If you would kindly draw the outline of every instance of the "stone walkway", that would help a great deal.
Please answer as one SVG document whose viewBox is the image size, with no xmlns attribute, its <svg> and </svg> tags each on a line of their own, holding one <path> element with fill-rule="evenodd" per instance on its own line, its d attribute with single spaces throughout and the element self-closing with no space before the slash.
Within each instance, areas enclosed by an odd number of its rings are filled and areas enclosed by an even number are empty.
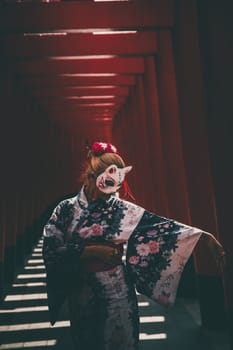
<svg viewBox="0 0 233 350">
<path fill-rule="evenodd" d="M 69 331 L 69 323 L 65 304 L 62 310 L 59 320 L 54 327 L 51 327 L 48 318 L 48 311 L 45 288 L 45 271 L 41 254 L 42 246 L 42 241 L 39 241 L 23 269 L 18 274 L 14 284 L 12 285 L 0 307 L 0 349 L 57 350 L 73 350 L 72 344 Z M 178 298 L 175 306 L 171 309 L 167 310 L 141 295 L 138 295 L 138 299 L 140 311 L 140 350 L 173 350 L 177 349 L 182 350 L 231 350 L 226 332 L 208 332 L 203 330 L 200 325 L 200 317 L 197 303 L 192 300 L 183 300 Z"/>
</svg>

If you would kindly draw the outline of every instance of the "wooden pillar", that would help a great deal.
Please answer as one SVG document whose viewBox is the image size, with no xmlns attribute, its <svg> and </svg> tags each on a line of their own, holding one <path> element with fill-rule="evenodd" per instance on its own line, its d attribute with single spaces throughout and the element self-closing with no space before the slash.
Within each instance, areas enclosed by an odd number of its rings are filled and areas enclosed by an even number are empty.
<svg viewBox="0 0 233 350">
<path fill-rule="evenodd" d="M 5 265 L 4 267 L 5 261 L 5 255 L 6 235 L 6 210 L 4 200 L 2 199 L 0 203 L 1 214 L 0 223 L 0 301 L 2 297 L 5 287 L 5 277 L 4 279 L 5 271 Z"/>
<path fill-rule="evenodd" d="M 137 187 L 139 187 L 140 191 L 140 204 L 146 208 L 152 210 L 152 202 L 153 194 L 150 190 L 150 186 L 152 181 L 151 175 L 149 147 L 147 138 L 146 115 L 143 80 L 142 82 L 142 76 L 138 75 L 136 78 L 136 82 L 135 91 L 133 102 L 133 113 L 131 117 L 132 126 L 128 133 L 132 140 L 133 150 L 135 157 L 135 167 Z"/>
<path fill-rule="evenodd" d="M 167 31 L 160 34 L 159 41 L 160 43 L 158 57 L 147 57 L 145 68 L 145 83 L 147 87 L 146 91 L 148 114 L 148 127 L 149 141 L 153 150 L 154 168 L 154 178 L 157 185 L 155 193 L 158 197 L 158 202 L 156 205 L 156 212 L 161 215 L 179 220 L 183 222 L 190 223 L 189 210 L 189 199 L 187 191 L 186 177 L 181 139 L 178 100 L 176 88 L 176 81 L 171 38 L 171 33 Z M 178 295 L 184 297 L 196 295 L 196 284 L 193 257 L 192 255 L 185 267 L 179 286 Z"/>
<path fill-rule="evenodd" d="M 174 47 L 177 77 L 177 82 L 180 105 L 180 119 L 182 134 L 183 151 L 186 169 L 189 198 L 191 224 L 216 235 L 221 240 L 216 213 L 216 206 L 212 180 L 210 160 L 208 150 L 209 146 L 206 125 L 206 117 L 202 71 L 200 57 L 198 33 L 195 1 L 186 2 L 182 0 L 176 2 L 176 19 L 174 35 Z M 201 316 L 203 327 L 211 329 L 221 329 L 226 326 L 226 322 L 224 306 L 224 294 L 221 274 L 211 253 L 204 244 L 200 241 L 195 251 L 195 259 L 198 284 Z"/>
<path fill-rule="evenodd" d="M 125 129 L 125 140 L 127 140 L 126 147 L 128 150 L 129 155 L 130 163 L 133 167 L 130 175 L 129 176 L 133 178 L 133 192 L 135 196 L 136 202 L 139 205 L 144 203 L 144 195 L 142 187 L 139 186 L 139 182 L 140 164 L 138 164 L 138 145 L 139 141 L 138 140 L 138 131 L 137 108 L 135 103 L 137 94 L 135 86 L 131 91 L 131 94 L 127 108 L 125 111 L 125 121 L 127 126 Z M 125 151 L 123 149 L 123 158 Z"/>
<path fill-rule="evenodd" d="M 19 210 L 18 225 L 17 239 L 16 246 L 17 244 L 16 258 L 16 263 L 18 266 L 23 264 L 25 255 L 25 247 L 24 249 L 25 243 L 25 231 L 24 233 L 25 227 L 25 223 L 24 208 L 24 204 L 21 197 L 19 204 L 18 212 Z"/>
<path fill-rule="evenodd" d="M 233 349 L 233 252 L 232 219 L 232 180 L 233 176 L 232 165 L 232 151 L 233 147 L 232 128 L 232 117 L 233 113 L 232 100 L 232 86 L 233 72 L 232 63 L 233 55 L 232 40 L 233 36 L 232 7 L 232 3 L 227 1 L 223 2 L 220 7 L 216 0 L 212 1 L 197 1 L 197 6 L 199 37 L 204 85 L 205 97 L 206 119 L 209 151 L 210 155 L 213 184 L 216 206 L 216 214 L 218 222 L 220 240 L 223 244 L 227 255 L 227 264 L 224 274 L 224 281 L 227 315 L 229 331 L 231 338 L 231 345 Z"/>
<path fill-rule="evenodd" d="M 33 211 L 31 197 L 29 193 L 27 193 L 25 204 L 25 254 L 26 256 L 30 254 L 32 245 L 33 245 L 32 225 L 32 209 Z"/>
<path fill-rule="evenodd" d="M 7 199 L 5 203 L 6 207 L 6 233 L 5 238 L 6 240 L 4 256 L 4 277 L 6 284 L 10 284 L 13 281 L 16 269 L 16 246 L 17 214 L 16 210 L 17 208 L 15 198 L 13 200 L 11 197 Z"/>
<path fill-rule="evenodd" d="M 173 52 L 171 31 L 167 30 L 160 30 L 158 36 L 159 54 L 157 60 L 159 103 L 161 130 L 161 135 L 163 148 L 164 164 L 164 172 L 169 203 L 169 212 L 171 217 L 179 221 L 189 224 L 190 222 L 190 216 L 187 186 L 181 138 L 178 101 Z"/>
<path fill-rule="evenodd" d="M 159 215 L 170 217 L 168 202 L 168 198 L 166 184 L 164 164 L 163 151 L 161 132 L 161 127 L 159 106 L 158 93 L 157 80 L 157 76 L 155 64 L 155 57 L 150 56 L 145 58 L 145 72 L 144 76 L 145 96 L 146 115 L 147 119 L 146 121 L 147 125 L 147 140 L 149 149 L 150 159 L 150 171 L 153 177 L 152 188 L 151 188 L 153 195 L 153 210 Z"/>
<path fill-rule="evenodd" d="M 135 148 L 137 145 L 138 141 L 136 137 L 137 131 L 137 121 L 134 114 L 135 112 L 135 105 L 134 107 L 135 99 L 135 89 L 136 88 L 132 89 L 126 105 L 124 107 L 114 120 L 113 124 L 112 135 L 112 141 L 117 147 L 120 153 L 127 164 L 133 166 L 132 170 L 127 177 L 127 180 L 134 195 L 137 203 L 140 203 L 142 200 L 140 188 L 137 183 L 137 172 L 138 168 L 137 161 L 137 156 Z"/>
</svg>

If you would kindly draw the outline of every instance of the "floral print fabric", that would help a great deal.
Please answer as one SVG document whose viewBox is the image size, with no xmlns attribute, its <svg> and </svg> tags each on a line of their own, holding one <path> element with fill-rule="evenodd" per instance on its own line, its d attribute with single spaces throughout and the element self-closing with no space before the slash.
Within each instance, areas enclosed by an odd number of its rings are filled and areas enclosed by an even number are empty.
<svg viewBox="0 0 233 350">
<path fill-rule="evenodd" d="M 84 274 L 82 285 L 77 289 L 72 289 L 68 295 L 71 323 L 71 331 L 74 342 L 75 349 L 98 350 L 134 350 L 138 349 L 138 331 L 139 325 L 138 310 L 135 290 L 126 275 L 124 266 L 120 265 L 108 271 Z"/>
<path fill-rule="evenodd" d="M 167 306 L 174 303 L 177 289 L 183 269 L 197 242 L 202 232 L 202 231 L 196 228 L 181 224 L 176 221 L 157 216 L 147 211 L 145 211 L 143 216 L 130 238 L 127 251 L 127 265 L 128 271 L 138 291 L 139 292 L 162 304 Z"/>
<path fill-rule="evenodd" d="M 181 224 L 173 220 L 161 217 L 147 211 L 141 207 L 113 196 L 107 201 L 99 199 L 88 203 L 82 188 L 78 195 L 58 204 L 44 230 L 44 237 L 43 254 L 47 271 L 47 285 L 49 306 L 52 324 L 55 323 L 60 305 L 69 294 L 71 309 L 71 328 L 76 335 L 75 342 L 80 342 L 92 337 L 93 328 L 82 329 L 80 319 L 96 323 L 102 329 L 97 333 L 102 335 L 98 341 L 101 350 L 115 349 L 119 350 L 124 349 L 133 350 L 137 349 L 138 325 L 135 304 L 135 295 L 133 291 L 135 287 L 141 293 L 165 305 L 169 305 L 174 302 L 177 288 L 183 268 L 202 232 L 201 230 Z M 110 271 L 91 273 L 85 273 L 80 270 L 79 258 L 86 243 L 106 241 L 121 242 L 127 242 L 126 265 L 119 265 L 114 273 Z M 130 338 L 124 337 L 125 344 L 114 344 L 113 338 L 116 338 L 117 331 L 122 333 L 125 328 Z M 98 305 L 102 305 L 100 314 L 94 306 L 90 309 L 89 304 L 94 305 L 96 301 Z M 61 283 L 63 274 L 70 276 L 65 283 Z M 85 288 L 90 291 L 86 294 L 82 292 Z M 121 298 L 121 293 L 125 295 Z"/>
</svg>

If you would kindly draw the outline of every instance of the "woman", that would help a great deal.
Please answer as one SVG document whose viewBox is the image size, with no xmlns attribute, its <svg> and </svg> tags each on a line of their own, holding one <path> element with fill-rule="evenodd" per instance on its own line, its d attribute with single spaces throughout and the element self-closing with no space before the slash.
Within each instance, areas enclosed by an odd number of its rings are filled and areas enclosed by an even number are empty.
<svg viewBox="0 0 233 350">
<path fill-rule="evenodd" d="M 170 219 L 160 217 L 132 203 L 119 198 L 117 194 L 121 186 L 125 192 L 129 192 L 125 177 L 132 167 L 126 167 L 124 162 L 113 145 L 105 143 L 95 142 L 88 154 L 88 158 L 82 175 L 83 186 L 80 192 L 74 197 L 60 202 L 54 211 L 44 230 L 44 237 L 43 254 L 47 271 L 47 285 L 49 306 L 52 325 L 56 322 L 59 308 L 66 297 L 68 298 L 71 328 L 75 349 L 122 350 L 137 350 L 139 342 L 139 319 L 135 287 L 139 292 L 164 305 L 170 305 L 174 303 L 177 288 L 183 268 L 203 232 L 212 247 L 221 255 L 223 251 L 221 246 L 212 235 L 205 233 L 199 229 L 182 224 Z M 123 246 L 127 242 L 126 264 L 122 263 Z"/>
</svg>

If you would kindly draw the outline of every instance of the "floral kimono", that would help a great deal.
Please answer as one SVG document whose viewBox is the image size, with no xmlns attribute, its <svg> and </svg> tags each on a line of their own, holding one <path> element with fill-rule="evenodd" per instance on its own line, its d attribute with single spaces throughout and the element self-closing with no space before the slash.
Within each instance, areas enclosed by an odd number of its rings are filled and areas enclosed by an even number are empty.
<svg viewBox="0 0 233 350">
<path fill-rule="evenodd" d="M 173 220 L 158 216 L 145 210 L 141 207 L 121 199 L 114 195 L 107 200 L 98 199 L 88 203 L 82 188 L 76 197 L 61 201 L 55 209 L 44 230 L 43 254 L 47 272 L 47 288 L 51 324 L 56 323 L 59 308 L 67 296 L 70 311 L 71 329 L 76 349 L 121 350 L 138 350 L 139 320 L 135 287 L 138 292 L 164 305 L 170 305 L 174 303 L 178 285 L 182 271 L 202 232 L 200 229 L 181 224 Z M 104 242 L 127 243 L 126 256 L 126 262 L 104 271 L 90 272 L 83 271 L 80 257 L 86 244 L 91 242 Z"/>
</svg>

